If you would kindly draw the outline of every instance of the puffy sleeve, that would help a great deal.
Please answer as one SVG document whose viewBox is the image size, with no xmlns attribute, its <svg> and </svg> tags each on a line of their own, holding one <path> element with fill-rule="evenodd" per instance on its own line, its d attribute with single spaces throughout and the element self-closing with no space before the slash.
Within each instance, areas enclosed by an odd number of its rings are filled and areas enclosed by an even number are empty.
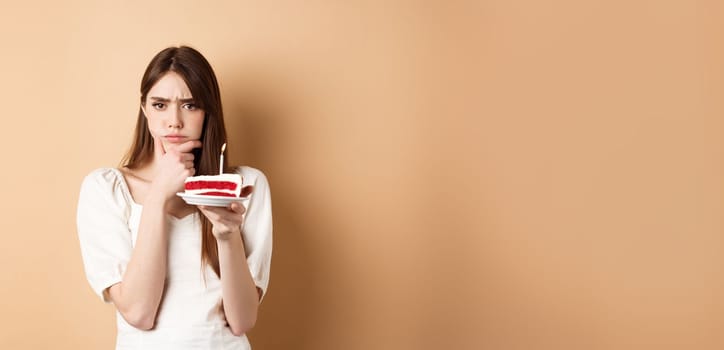
<svg viewBox="0 0 724 350">
<path fill-rule="evenodd" d="M 243 233 L 247 259 L 247 263 L 255 283 L 262 291 L 262 298 L 266 293 L 269 282 L 270 269 L 272 250 L 272 220 L 271 197 L 269 185 L 267 179 L 263 173 L 256 169 L 248 167 L 241 167 L 240 173 L 244 178 L 244 186 L 251 184 L 254 188 L 247 206 L 247 210 L 244 218 Z"/>
<path fill-rule="evenodd" d="M 106 291 L 108 287 L 120 282 L 132 252 L 132 240 L 128 222 L 128 218 L 130 214 L 130 204 L 125 195 L 122 180 L 112 169 L 99 169 L 87 175 L 81 186 L 77 210 L 77 227 L 83 261 L 87 279 L 94 292 L 100 296 L 104 302 L 110 302 Z"/>
</svg>

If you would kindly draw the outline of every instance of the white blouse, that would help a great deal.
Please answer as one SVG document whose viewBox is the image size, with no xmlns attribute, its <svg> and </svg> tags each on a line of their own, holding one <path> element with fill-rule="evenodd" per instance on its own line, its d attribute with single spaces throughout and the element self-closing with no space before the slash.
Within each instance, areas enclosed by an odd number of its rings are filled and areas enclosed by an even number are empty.
<svg viewBox="0 0 724 350">
<path fill-rule="evenodd" d="M 198 212 L 179 219 L 167 214 L 169 226 L 168 268 L 164 291 L 154 329 L 145 331 L 134 328 L 117 312 L 117 334 L 116 349 L 251 349 L 245 334 L 239 337 L 232 334 L 226 321 L 222 306 L 221 282 L 209 265 L 202 272 L 201 257 L 201 226 Z M 113 168 L 102 168 L 91 172 L 82 183 L 78 205 L 77 218 L 78 234 L 87 278 L 92 288 L 105 302 L 110 302 L 106 291 L 109 287 L 121 281 L 136 241 L 143 206 L 134 202 L 121 171 Z M 238 167 L 236 172 L 243 176 L 245 185 L 250 183 L 255 187 L 249 201 L 245 202 L 246 210 L 242 229 L 248 265 L 256 285 L 265 294 L 268 286 L 272 247 L 272 222 L 270 189 L 266 178 L 262 172 L 252 167 Z"/>
</svg>

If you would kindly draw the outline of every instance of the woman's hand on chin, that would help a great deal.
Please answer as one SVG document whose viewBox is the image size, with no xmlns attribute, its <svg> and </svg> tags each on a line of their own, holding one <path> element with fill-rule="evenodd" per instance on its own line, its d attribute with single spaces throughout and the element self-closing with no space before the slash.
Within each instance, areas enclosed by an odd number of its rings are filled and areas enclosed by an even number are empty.
<svg viewBox="0 0 724 350">
<path fill-rule="evenodd" d="M 165 150 L 159 137 L 154 137 L 156 172 L 154 179 L 151 185 L 152 189 L 152 193 L 157 193 L 167 199 L 172 197 L 178 192 L 183 190 L 186 178 L 195 175 L 194 160 L 194 155 L 190 152 L 195 148 L 201 147 L 201 142 L 197 140 L 188 141 L 169 148 Z"/>
</svg>

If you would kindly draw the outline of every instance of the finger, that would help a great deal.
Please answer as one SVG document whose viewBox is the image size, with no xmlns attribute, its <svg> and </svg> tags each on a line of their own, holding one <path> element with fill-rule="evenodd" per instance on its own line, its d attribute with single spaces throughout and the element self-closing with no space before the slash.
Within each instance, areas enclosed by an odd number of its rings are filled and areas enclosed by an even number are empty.
<svg viewBox="0 0 724 350">
<path fill-rule="evenodd" d="M 221 208 L 208 207 L 204 207 L 198 206 L 203 215 L 209 219 L 214 227 L 220 229 L 224 231 L 227 229 L 240 228 L 243 221 L 240 216 L 229 216 L 229 211 L 224 209 L 225 214 L 220 214 L 214 210 L 217 210 Z"/>
<path fill-rule="evenodd" d="M 239 212 L 236 212 L 230 209 L 230 207 L 205 207 L 201 210 L 209 214 L 209 219 L 220 222 L 235 222 L 240 220 L 241 216 Z"/>
<path fill-rule="evenodd" d="M 202 211 L 207 218 L 211 221 L 214 226 L 235 227 L 240 227 L 242 222 L 240 217 L 229 216 L 228 212 L 224 214 L 224 213 L 221 214 L 216 212 L 210 211 Z"/>
<path fill-rule="evenodd" d="M 160 157 L 164 155 L 166 152 L 160 137 L 154 137 L 152 136 L 154 143 L 154 153 L 156 157 Z"/>
<path fill-rule="evenodd" d="M 193 168 L 194 166 L 194 165 L 193 161 L 185 161 L 184 164 L 187 169 Z"/>
<path fill-rule="evenodd" d="M 217 222 L 219 221 L 221 217 L 214 207 L 203 206 L 199 206 L 199 208 L 204 215 L 210 220 L 213 222 Z"/>
<path fill-rule="evenodd" d="M 183 161 L 193 161 L 195 158 L 194 154 L 192 153 L 181 153 L 180 158 Z"/>
<path fill-rule="evenodd" d="M 244 206 L 239 203 L 235 202 L 233 202 L 232 204 L 231 202 L 229 209 L 235 213 L 239 214 L 243 214 L 245 211 L 246 210 Z"/>
<path fill-rule="evenodd" d="M 201 141 L 197 140 L 190 140 L 192 141 L 188 141 L 181 144 L 176 147 L 176 150 L 182 153 L 186 153 L 190 152 L 195 148 L 199 148 L 203 147 Z"/>
</svg>

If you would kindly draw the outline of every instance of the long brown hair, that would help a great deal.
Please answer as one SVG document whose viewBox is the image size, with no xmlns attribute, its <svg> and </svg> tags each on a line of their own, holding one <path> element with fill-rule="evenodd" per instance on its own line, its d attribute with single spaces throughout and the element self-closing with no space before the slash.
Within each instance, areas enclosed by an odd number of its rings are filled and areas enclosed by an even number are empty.
<svg viewBox="0 0 724 350">
<path fill-rule="evenodd" d="M 140 91 L 141 95 L 141 107 L 145 104 L 148 92 L 167 72 L 174 72 L 180 75 L 188 87 L 196 105 L 204 111 L 205 115 L 201 137 L 202 148 L 194 150 L 196 175 L 212 175 L 219 174 L 219 159 L 222 144 L 226 142 L 226 135 L 220 93 L 217 80 L 211 65 L 196 49 L 185 46 L 167 48 L 158 53 L 150 62 L 142 78 Z M 132 145 L 122 161 L 127 168 L 136 169 L 146 164 L 153 158 L 154 150 L 154 143 L 143 111 L 140 106 Z M 202 230 L 202 245 L 201 258 L 202 266 L 210 265 L 219 277 L 220 272 L 216 240 L 212 232 L 212 224 L 204 215 L 200 214 Z"/>
</svg>

